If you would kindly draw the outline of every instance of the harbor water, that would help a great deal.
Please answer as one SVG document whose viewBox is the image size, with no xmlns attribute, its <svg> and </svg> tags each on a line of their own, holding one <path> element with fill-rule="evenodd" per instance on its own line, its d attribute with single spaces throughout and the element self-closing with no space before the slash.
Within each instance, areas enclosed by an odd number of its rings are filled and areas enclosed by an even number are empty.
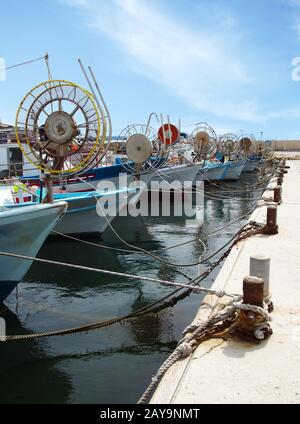
<svg viewBox="0 0 300 424">
<path fill-rule="evenodd" d="M 156 314 L 150 314 L 87 333 L 35 340 L 0 343 L 0 403 L 135 403 L 161 364 L 175 348 L 182 331 L 192 320 L 200 304 L 203 295 L 193 294 L 172 308 L 168 308 Z M 31 268 L 23 283 L 19 285 L 18 293 L 13 293 L 0 308 L 0 316 L 6 320 L 7 334 L 24 334 L 62 329 L 125 315 L 151 303 L 171 292 L 173 288 L 153 283 L 63 268 L 36 263 Z M 207 249 L 204 258 L 209 256 L 231 239 L 247 220 L 247 214 L 260 196 L 263 189 L 251 192 L 245 189 L 258 181 L 258 175 L 243 175 L 239 182 L 205 186 L 205 219 L 203 227 L 187 226 L 184 219 L 174 218 L 147 218 L 146 222 L 139 222 L 136 228 L 123 229 L 123 235 L 130 231 L 133 245 L 149 250 L 160 250 L 159 255 L 172 263 L 195 263 L 203 252 L 203 245 L 195 239 L 200 238 L 205 244 Z M 64 239 L 48 239 L 38 257 L 128 273 L 187 283 L 186 279 L 169 266 L 141 253 L 123 253 Z M 127 249 L 122 243 L 107 239 L 94 238 L 89 241 Z M 241 220 L 213 235 L 209 234 L 241 216 L 245 216 Z M 191 277 L 197 276 L 198 267 L 180 268 Z M 211 285 L 217 273 L 217 268 L 202 284 L 207 287 Z M 171 250 L 161 250 L 191 239 L 192 243 Z M 209 261 L 203 265 L 203 270 L 212 265 Z"/>
</svg>

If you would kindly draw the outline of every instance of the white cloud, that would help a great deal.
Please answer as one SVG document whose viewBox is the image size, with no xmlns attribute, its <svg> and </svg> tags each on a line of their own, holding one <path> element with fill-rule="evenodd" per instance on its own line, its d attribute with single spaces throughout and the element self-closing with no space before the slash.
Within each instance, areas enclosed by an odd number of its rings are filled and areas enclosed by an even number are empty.
<svg viewBox="0 0 300 424">
<path fill-rule="evenodd" d="M 216 26 L 213 33 L 207 32 L 202 28 L 194 30 L 190 26 L 163 12 L 151 2 L 143 0 L 112 0 L 108 3 L 91 0 L 63 0 L 66 4 L 82 7 L 86 12 L 86 18 L 90 27 L 114 40 L 128 58 L 127 63 L 133 70 L 166 87 L 173 93 L 179 96 L 196 109 L 218 116 L 255 122 L 261 122 L 262 118 L 257 111 L 257 107 L 254 100 L 244 100 L 242 92 L 252 83 L 247 70 L 240 61 L 237 53 L 233 53 L 229 42 L 224 33 L 224 25 L 231 29 L 235 22 L 229 11 L 222 11 L 223 27 L 219 34 Z"/>
</svg>

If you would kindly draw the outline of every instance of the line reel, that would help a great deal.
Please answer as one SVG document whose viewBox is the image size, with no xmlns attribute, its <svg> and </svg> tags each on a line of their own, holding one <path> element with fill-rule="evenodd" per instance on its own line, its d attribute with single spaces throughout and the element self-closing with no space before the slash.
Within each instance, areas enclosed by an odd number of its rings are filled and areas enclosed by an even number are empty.
<svg viewBox="0 0 300 424">
<path fill-rule="evenodd" d="M 128 157 L 128 161 L 122 163 L 127 173 L 132 173 L 137 175 L 148 174 L 153 172 L 164 165 L 168 159 L 172 145 L 178 141 L 180 136 L 180 130 L 174 125 L 169 122 L 165 124 L 161 114 L 161 126 L 157 132 L 149 125 L 154 114 L 159 122 L 158 117 L 154 112 L 149 117 L 147 124 L 136 124 L 127 126 L 121 133 L 119 137 L 121 141 L 126 143 L 126 153 Z"/>
<path fill-rule="evenodd" d="M 254 135 L 250 134 L 243 134 L 239 137 L 238 142 L 238 148 L 241 152 L 247 156 L 252 153 L 254 152 L 255 146 L 256 141 Z"/>
<path fill-rule="evenodd" d="M 227 156 L 231 157 L 234 153 L 238 154 L 239 149 L 238 148 L 238 136 L 232 133 L 226 133 L 220 137 L 219 146 L 220 144 L 220 149 L 224 156 Z"/>
<path fill-rule="evenodd" d="M 83 172 L 86 168 L 93 166 L 101 160 L 105 154 L 111 138 L 111 123 L 108 111 L 99 89 L 100 96 L 98 97 L 86 74 L 92 93 L 72 82 L 63 80 L 50 80 L 42 83 L 33 88 L 23 99 L 17 111 L 15 126 L 16 138 L 19 145 L 29 162 L 36 168 L 56 178 L 62 178 Z M 99 88 L 91 68 L 89 68 L 97 90 Z"/>
<path fill-rule="evenodd" d="M 200 123 L 196 124 L 195 128 L 192 133 L 191 137 L 193 141 L 194 150 L 195 154 L 194 161 L 208 160 L 213 157 L 217 150 L 217 137 L 216 133 L 213 128 L 204 122 Z"/>
</svg>

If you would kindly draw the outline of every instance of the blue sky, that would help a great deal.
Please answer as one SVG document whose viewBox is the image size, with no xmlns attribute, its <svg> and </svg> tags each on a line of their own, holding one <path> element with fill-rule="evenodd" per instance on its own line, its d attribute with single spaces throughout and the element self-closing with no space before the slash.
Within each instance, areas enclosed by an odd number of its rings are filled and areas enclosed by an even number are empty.
<svg viewBox="0 0 300 424">
<path fill-rule="evenodd" d="M 0 57 L 4 58 L 7 66 L 38 57 L 49 51 L 53 76 L 85 85 L 76 60 L 79 56 L 87 64 L 92 64 L 111 112 L 115 136 L 129 123 L 145 122 L 149 113 L 153 111 L 170 115 L 175 122 L 180 118 L 187 131 L 195 122 L 208 121 L 219 133 L 230 132 L 252 132 L 258 139 L 262 130 L 265 139 L 300 138 L 300 83 L 292 80 L 292 59 L 300 55 L 300 0 L 180 0 L 47 0 L 42 2 L 38 0 L 6 0 L 1 2 Z M 23 96 L 35 85 L 47 79 L 46 67 L 41 61 L 33 64 L 7 71 L 6 82 L 0 82 L 0 117 L 2 121 L 12 122 L 18 105 Z"/>
</svg>

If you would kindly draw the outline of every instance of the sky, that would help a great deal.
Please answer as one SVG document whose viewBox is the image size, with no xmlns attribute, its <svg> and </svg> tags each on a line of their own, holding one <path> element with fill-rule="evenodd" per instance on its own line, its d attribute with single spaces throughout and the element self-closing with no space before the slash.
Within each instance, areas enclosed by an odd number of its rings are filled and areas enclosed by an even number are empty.
<svg viewBox="0 0 300 424">
<path fill-rule="evenodd" d="M 93 66 L 112 117 L 114 135 L 118 135 L 127 124 L 147 122 L 150 112 L 168 114 L 175 125 L 181 118 L 182 130 L 191 132 L 195 123 L 206 121 L 220 134 L 228 132 L 254 134 L 257 139 L 300 139 L 300 0 L 161 0 L 38 0 L 1 0 L 0 51 L 0 121 L 13 123 L 19 103 L 28 91 L 39 83 L 47 80 L 46 66 L 43 61 L 7 70 L 3 81 L 3 65 L 9 66 L 40 57 L 49 52 L 52 74 L 55 79 L 64 79 L 86 86 L 76 59 L 81 58 L 85 65 Z"/>
</svg>

